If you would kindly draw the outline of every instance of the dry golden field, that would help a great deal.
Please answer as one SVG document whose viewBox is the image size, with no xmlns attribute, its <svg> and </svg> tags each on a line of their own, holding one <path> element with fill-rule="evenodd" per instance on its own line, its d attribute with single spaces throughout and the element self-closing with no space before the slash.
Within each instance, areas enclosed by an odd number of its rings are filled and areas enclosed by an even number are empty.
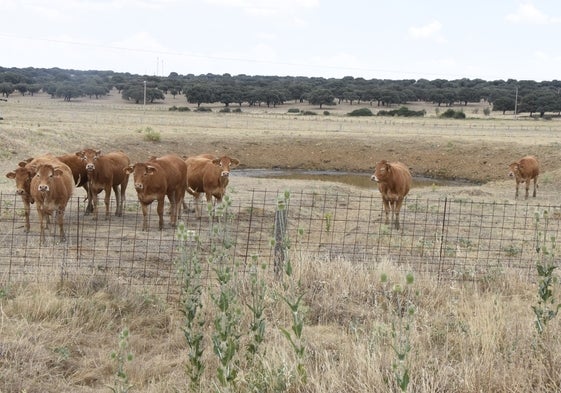
<svg viewBox="0 0 561 393">
<path fill-rule="evenodd" d="M 292 315 L 281 297 L 285 288 L 265 273 L 266 334 L 259 356 L 251 364 L 243 355 L 250 336 L 242 335 L 236 387 L 220 388 L 210 337 L 217 312 L 207 291 L 204 296 L 207 334 L 202 359 L 206 366 L 199 391 L 278 392 L 398 392 L 396 381 L 408 370 L 410 392 L 552 392 L 561 390 L 561 342 L 556 333 L 561 327 L 560 319 L 554 316 L 540 336 L 535 329 L 532 307 L 538 305 L 538 282 L 509 271 L 492 271 L 481 281 L 440 281 L 429 275 L 417 274 L 412 284 L 407 284 L 403 272 L 387 260 L 368 267 L 343 258 L 329 261 L 302 254 L 292 261 L 303 298 L 306 383 L 297 378 L 295 353 L 279 328 L 291 329 Z M 359 106 L 344 105 L 322 109 L 288 103 L 279 108 L 242 108 L 242 113 L 169 112 L 169 106 L 188 106 L 183 98 L 167 98 L 165 103 L 143 106 L 125 102 L 116 93 L 98 100 L 83 99 L 69 102 L 42 97 L 14 96 L 0 105 L 0 167 L 6 174 L 22 159 L 47 152 L 58 154 L 94 147 L 107 151 L 120 149 L 129 154 L 133 162 L 170 152 L 187 155 L 209 152 L 232 155 L 241 161 L 241 169 L 258 168 L 309 169 L 355 172 L 368 177 L 377 159 L 400 160 L 408 164 L 416 176 L 468 180 L 464 185 L 418 188 L 411 194 L 431 198 L 453 195 L 491 202 L 513 201 L 514 182 L 506 177 L 508 163 L 526 154 L 535 154 L 542 163 L 541 185 L 534 204 L 561 205 L 561 123 L 557 120 L 537 120 L 492 114 L 490 118 L 483 115 L 483 106 L 467 106 L 467 120 L 442 120 L 429 108 L 424 119 L 377 118 L 351 118 L 344 115 Z M 0 277 L 0 392 L 101 392 L 133 385 L 131 392 L 188 392 L 192 386 L 185 372 L 190 352 L 183 335 L 184 317 L 177 304 L 146 292 L 138 293 L 126 289 L 119 280 L 81 277 L 78 281 L 10 283 Z M 335 190 L 356 192 L 355 186 L 308 180 L 277 180 L 236 175 L 234 170 L 230 183 L 239 199 L 245 189 Z M 242 330 L 250 326 L 250 284 L 244 276 L 237 289 L 242 313 L 239 324 Z M 134 356 L 123 364 L 127 382 L 118 376 L 119 364 L 110 354 L 119 349 L 119 334 L 126 326 L 131 334 L 125 350 Z M 318 116 L 303 116 L 286 113 L 292 107 L 318 112 Z M 1 176 L 0 193 L 12 192 L 13 181 Z M 410 347 L 401 363 L 397 354 L 407 343 Z M 556 281 L 552 289 L 559 303 L 561 289 Z M 126 191 L 130 200 L 136 199 L 133 186 Z M 161 140 L 145 140 L 150 132 Z"/>
</svg>

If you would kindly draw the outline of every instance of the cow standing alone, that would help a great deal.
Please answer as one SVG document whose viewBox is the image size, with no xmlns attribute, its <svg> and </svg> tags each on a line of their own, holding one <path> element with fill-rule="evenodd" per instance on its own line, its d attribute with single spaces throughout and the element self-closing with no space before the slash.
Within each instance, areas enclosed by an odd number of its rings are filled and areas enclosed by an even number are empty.
<svg viewBox="0 0 561 393">
<path fill-rule="evenodd" d="M 390 163 L 386 160 L 382 160 L 376 164 L 374 173 L 370 179 L 378 183 L 378 188 L 381 194 L 386 217 L 385 223 L 389 225 L 389 211 L 391 207 L 392 219 L 395 225 L 396 229 L 400 229 L 399 216 L 401 207 L 404 199 L 410 190 L 412 179 L 410 172 L 407 166 L 400 162 L 394 162 Z"/>
<path fill-rule="evenodd" d="M 35 175 L 31 180 L 30 188 L 31 196 L 35 202 L 39 216 L 40 228 L 40 242 L 45 243 L 45 231 L 48 225 L 50 216 L 56 211 L 57 222 L 60 230 L 60 240 L 65 242 L 66 238 L 64 228 L 64 215 L 66 207 L 74 189 L 74 184 L 72 172 L 68 166 L 57 159 L 49 161 L 43 161 L 33 168 Z"/>
<path fill-rule="evenodd" d="M 516 162 L 514 162 L 509 165 L 509 177 L 515 177 L 516 183 L 516 187 L 515 198 L 518 198 L 519 192 L 519 187 L 520 183 L 525 183 L 525 199 L 528 199 L 530 183 L 533 179 L 534 184 L 533 193 L 533 197 L 536 197 L 536 192 L 538 187 L 539 165 L 537 159 L 533 156 L 526 156 Z"/>
</svg>

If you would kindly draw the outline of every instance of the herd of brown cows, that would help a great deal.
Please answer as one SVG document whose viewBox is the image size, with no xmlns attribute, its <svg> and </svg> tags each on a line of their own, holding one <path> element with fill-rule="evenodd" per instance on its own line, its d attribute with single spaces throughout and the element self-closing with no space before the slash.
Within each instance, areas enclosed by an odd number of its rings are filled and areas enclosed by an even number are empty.
<svg viewBox="0 0 561 393">
<path fill-rule="evenodd" d="M 170 226 L 175 227 L 182 207 L 187 208 L 184 199 L 186 191 L 194 197 L 197 217 L 201 218 L 200 197 L 204 193 L 208 203 L 221 203 L 229 181 L 230 169 L 239 165 L 239 160 L 226 156 L 218 157 L 212 154 L 204 154 L 188 157 L 180 157 L 174 153 L 158 157 L 150 157 L 147 161 L 131 164 L 128 156 L 121 151 L 102 154 L 101 150 L 85 149 L 75 153 L 58 156 L 48 154 L 20 162 L 17 168 L 5 175 L 16 182 L 16 193 L 21 196 L 24 206 L 26 231 L 30 230 L 30 204 L 36 203 L 40 224 L 41 242 L 44 242 L 44 231 L 50 221 L 50 217 L 55 211 L 62 241 L 65 237 L 63 221 L 65 209 L 75 186 L 86 188 L 88 199 L 86 214 L 92 213 L 95 220 L 98 216 L 98 193 L 105 192 L 105 216 L 108 218 L 111 189 L 115 193 L 117 217 L 122 215 L 126 189 L 131 173 L 143 214 L 143 231 L 148 230 L 148 206 L 156 200 L 160 231 L 164 228 L 163 211 L 166 196 L 170 204 Z M 371 180 L 377 182 L 381 194 L 386 225 L 390 223 L 390 211 L 392 223 L 396 229 L 400 229 L 399 215 L 402 204 L 411 187 L 412 177 L 408 167 L 402 163 L 383 160 L 376 164 Z M 509 165 L 509 175 L 516 180 L 515 198 L 519 198 L 519 183 L 526 183 L 526 200 L 529 195 L 530 181 L 534 181 L 533 198 L 538 188 L 539 164 L 535 157 L 527 156 Z"/>
<path fill-rule="evenodd" d="M 200 194 L 206 194 L 208 203 L 212 203 L 212 196 L 220 203 L 227 187 L 230 169 L 238 165 L 238 160 L 227 156 L 217 157 L 211 154 L 204 154 L 191 158 L 170 154 L 159 157 L 151 157 L 144 162 L 131 163 L 129 157 L 122 151 L 104 153 L 96 149 L 84 149 L 73 154 L 58 156 L 47 154 L 21 161 L 16 169 L 5 174 L 9 178 L 15 180 L 17 193 L 24 203 L 25 221 L 25 232 L 30 231 L 30 205 L 36 203 L 40 224 L 40 241 L 44 244 L 44 232 L 50 222 L 50 216 L 55 213 L 59 227 L 61 241 L 65 241 L 64 220 L 65 209 L 75 187 L 84 187 L 87 193 L 88 204 L 86 214 L 92 213 L 94 219 L 98 219 L 98 194 L 104 191 L 105 217 L 109 216 L 111 190 L 114 191 L 116 203 L 115 216 L 122 216 L 126 190 L 131 173 L 143 214 L 143 230 L 148 230 L 148 206 L 156 200 L 160 231 L 164 228 L 163 214 L 165 197 L 170 202 L 170 226 L 175 227 L 183 205 L 186 191 L 193 195 L 197 201 Z"/>
<path fill-rule="evenodd" d="M 401 207 L 404 199 L 410 190 L 412 178 L 408 167 L 404 164 L 400 162 L 389 162 L 382 160 L 376 164 L 371 180 L 377 182 L 382 198 L 383 208 L 386 216 L 385 223 L 389 225 L 389 214 L 391 209 L 392 221 L 396 228 L 400 230 L 399 216 Z M 530 183 L 533 179 L 533 197 L 536 197 L 536 191 L 538 187 L 539 165 L 538 160 L 533 156 L 526 156 L 519 160 L 509 165 L 509 176 L 515 177 L 516 185 L 515 199 L 518 198 L 520 183 L 526 183 L 526 191 L 525 198 L 528 199 Z"/>
</svg>

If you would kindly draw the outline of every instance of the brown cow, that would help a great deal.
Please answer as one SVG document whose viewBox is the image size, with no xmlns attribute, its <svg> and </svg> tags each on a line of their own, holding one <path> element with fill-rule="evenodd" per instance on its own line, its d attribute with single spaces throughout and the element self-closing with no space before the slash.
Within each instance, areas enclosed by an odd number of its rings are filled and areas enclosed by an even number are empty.
<svg viewBox="0 0 561 393">
<path fill-rule="evenodd" d="M 21 198 L 24 204 L 25 224 L 25 231 L 29 233 L 30 227 L 30 204 L 34 203 L 30 190 L 31 177 L 30 170 L 26 166 L 31 159 L 28 161 L 23 161 L 18 164 L 18 168 L 14 170 L 7 173 L 6 176 L 7 178 L 15 180 L 16 184 L 16 194 L 21 196 Z"/>
<path fill-rule="evenodd" d="M 57 159 L 36 161 L 36 166 L 33 161 L 29 164 L 35 174 L 31 181 L 30 188 L 31 195 L 36 204 L 39 217 L 40 227 L 40 242 L 45 243 L 45 230 L 48 226 L 50 216 L 56 211 L 57 220 L 60 231 L 60 240 L 65 242 L 66 238 L 64 228 L 64 215 L 66 207 L 74 189 L 74 185 L 72 172 L 68 166 Z"/>
<path fill-rule="evenodd" d="M 396 162 L 390 163 L 386 160 L 382 160 L 376 164 L 374 173 L 370 179 L 378 183 L 378 188 L 381 194 L 386 217 L 385 223 L 389 225 L 389 211 L 391 206 L 392 216 L 396 229 L 400 229 L 399 216 L 401 207 L 404 199 L 410 190 L 412 178 L 409 170 L 406 165 L 400 162 Z"/>
<path fill-rule="evenodd" d="M 110 214 L 109 211 L 111 188 L 115 191 L 116 207 L 115 216 L 122 216 L 129 176 L 124 170 L 130 163 L 129 157 L 122 151 L 111 152 L 103 155 L 100 150 L 89 149 L 85 149 L 75 154 L 80 157 L 86 170 L 87 170 L 89 194 L 92 198 L 94 220 L 98 218 L 98 194 L 102 191 L 106 192 L 104 200 L 106 213 L 104 217 L 108 218 Z"/>
<path fill-rule="evenodd" d="M 143 213 L 143 230 L 147 232 L 148 228 L 147 213 L 148 215 L 148 207 L 155 199 L 157 202 L 157 211 L 159 218 L 159 229 L 162 230 L 164 226 L 163 216 L 164 208 L 164 202 L 166 195 L 170 203 L 170 222 L 172 227 L 176 226 L 181 204 L 184 198 L 186 188 L 187 170 L 187 166 L 184 160 L 176 154 L 170 154 L 156 158 L 152 158 L 145 162 L 141 163 L 136 163 L 125 168 L 127 174 L 133 174 L 134 184 Z"/>
<path fill-rule="evenodd" d="M 86 169 L 82 159 L 75 154 L 66 154 L 61 156 L 57 156 L 58 159 L 64 163 L 71 169 L 76 187 L 83 187 L 86 192 L 87 198 L 87 204 L 85 212 L 88 214 L 93 212 L 93 204 L 88 185 L 88 173 Z"/>
<path fill-rule="evenodd" d="M 187 164 L 187 192 L 194 196 L 195 202 L 195 208 L 197 212 L 197 216 L 201 218 L 201 212 L 199 204 L 200 195 L 204 192 L 208 204 L 212 203 L 212 197 L 216 198 L 216 202 L 220 203 L 225 193 L 226 188 L 229 182 L 230 169 L 240 165 L 237 159 L 226 156 L 210 158 L 214 155 L 204 154 L 197 156 L 190 157 L 185 160 Z"/>
<path fill-rule="evenodd" d="M 509 171 L 508 175 L 511 177 L 515 177 L 516 183 L 516 187 L 515 198 L 518 198 L 519 192 L 519 187 L 520 183 L 526 183 L 525 188 L 526 192 L 525 195 L 525 199 L 527 199 L 529 195 L 529 191 L 530 183 L 533 179 L 534 184 L 533 193 L 533 197 L 536 197 L 536 192 L 538 187 L 539 165 L 538 160 L 533 156 L 525 156 L 517 162 L 514 162 L 509 165 Z"/>
</svg>

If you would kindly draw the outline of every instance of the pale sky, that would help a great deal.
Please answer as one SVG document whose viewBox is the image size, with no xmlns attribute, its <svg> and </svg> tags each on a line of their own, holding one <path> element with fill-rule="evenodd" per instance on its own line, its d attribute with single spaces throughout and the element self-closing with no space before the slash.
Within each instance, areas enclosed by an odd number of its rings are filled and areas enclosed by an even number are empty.
<svg viewBox="0 0 561 393">
<path fill-rule="evenodd" d="M 557 0 L 496 0 L 448 1 L 426 0 L 394 1 L 386 0 L 118 0 L 0 0 L 0 67 L 26 67 L 89 70 L 109 70 L 135 74 L 167 76 L 172 71 L 182 75 L 191 74 L 271 75 L 340 78 L 346 76 L 383 79 L 441 79 L 478 78 L 486 80 L 508 79 L 546 81 L 561 79 L 561 2 Z"/>
</svg>

